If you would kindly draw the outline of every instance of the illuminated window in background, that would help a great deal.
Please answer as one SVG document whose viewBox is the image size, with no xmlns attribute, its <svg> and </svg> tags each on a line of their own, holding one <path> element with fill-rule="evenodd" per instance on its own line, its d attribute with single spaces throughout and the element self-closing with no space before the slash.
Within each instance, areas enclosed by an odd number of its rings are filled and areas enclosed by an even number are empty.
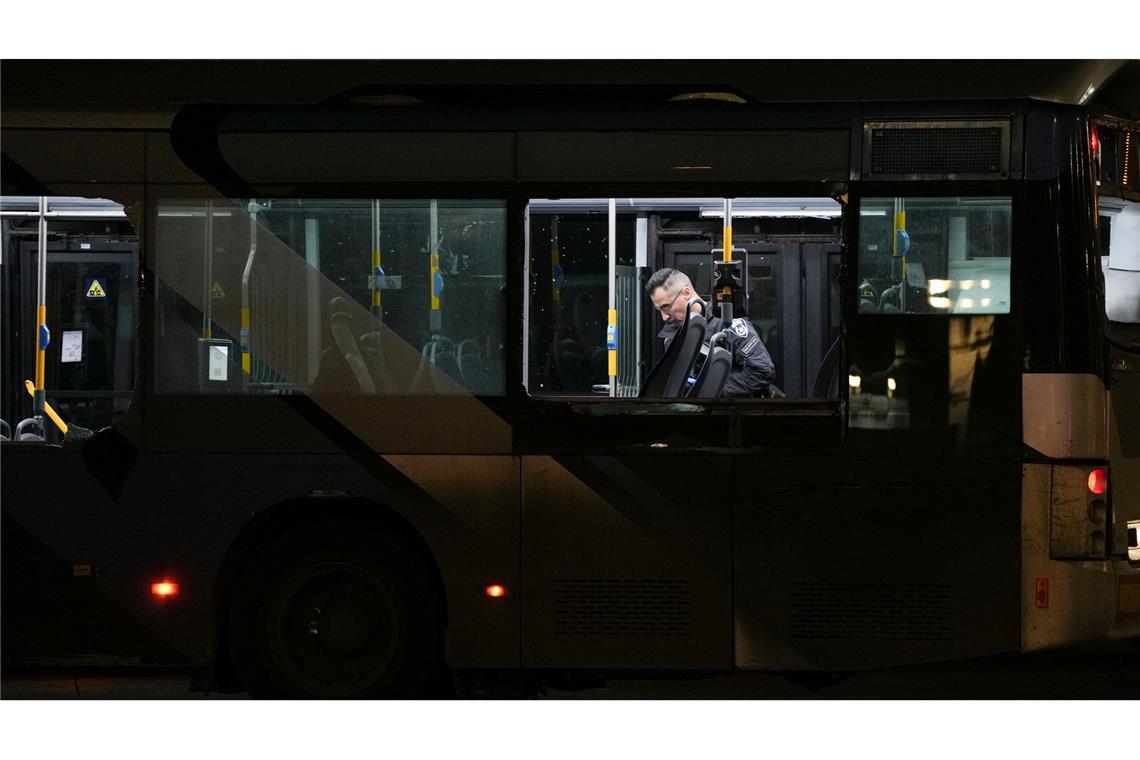
<svg viewBox="0 0 1140 760">
<path fill-rule="evenodd" d="M 1008 197 L 884 197 L 863 199 L 860 206 L 857 299 L 859 314 L 1005 314 L 1010 312 L 1011 203 Z"/>
</svg>

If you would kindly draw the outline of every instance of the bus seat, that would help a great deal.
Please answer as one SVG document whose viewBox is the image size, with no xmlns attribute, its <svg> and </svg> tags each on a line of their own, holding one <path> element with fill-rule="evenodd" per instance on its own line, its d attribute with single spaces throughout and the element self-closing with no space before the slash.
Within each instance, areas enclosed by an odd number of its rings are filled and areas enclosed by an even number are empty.
<svg viewBox="0 0 1140 760">
<path fill-rule="evenodd" d="M 362 393 L 375 395 L 376 389 L 363 358 L 362 353 L 353 334 L 351 317 L 346 314 L 333 314 L 330 323 L 335 342 L 351 370 Z"/>
<path fill-rule="evenodd" d="M 458 380 L 460 376 L 458 362 L 455 355 L 455 346 L 452 340 L 443 336 L 436 335 L 424 345 L 421 354 L 421 358 L 414 377 L 408 391 L 411 394 L 440 392 L 444 389 L 440 385 L 438 372 L 442 370 Z"/>
<path fill-rule="evenodd" d="M 43 422 L 32 417 L 23 420 L 17 424 L 14 435 L 13 440 L 18 441 L 44 441 L 46 435 Z"/>
<path fill-rule="evenodd" d="M 0 440 L 7 441 L 11 440 L 12 433 L 9 424 L 4 420 L 0 418 Z"/>
<path fill-rule="evenodd" d="M 657 364 L 652 368 L 643 384 L 639 397 L 644 398 L 680 398 L 687 387 L 687 380 L 705 339 L 707 332 L 707 323 L 703 313 L 694 314 L 691 309 L 694 304 L 702 304 L 698 298 L 694 298 L 689 303 L 684 322 L 676 335 Z"/>
<path fill-rule="evenodd" d="M 460 342 L 457 348 L 456 353 L 460 377 L 465 386 L 469 389 L 476 392 L 484 392 L 489 391 L 490 385 L 481 350 L 475 340 L 469 338 Z"/>
<path fill-rule="evenodd" d="M 348 303 L 343 297 L 337 296 L 331 300 L 329 305 L 330 317 L 330 328 L 335 343 L 352 371 L 361 392 L 367 394 L 376 394 L 376 388 L 363 358 L 361 350 L 356 341 L 354 326 Z"/>
<path fill-rule="evenodd" d="M 433 363 L 437 370 L 440 370 L 453 378 L 461 381 L 461 369 L 456 354 L 452 351 L 445 350 L 437 353 Z"/>
<path fill-rule="evenodd" d="M 732 357 L 731 352 L 720 346 L 714 346 L 703 366 L 690 395 L 699 398 L 714 398 L 720 395 L 726 382 L 731 369 Z"/>
<path fill-rule="evenodd" d="M 382 349 L 382 338 L 380 333 L 376 331 L 361 334 L 359 341 L 363 358 L 378 392 L 386 394 L 400 394 L 401 389 L 390 371 Z"/>
<path fill-rule="evenodd" d="M 875 302 L 868 298 L 860 298 L 858 306 L 858 313 L 878 313 L 878 308 Z"/>
</svg>

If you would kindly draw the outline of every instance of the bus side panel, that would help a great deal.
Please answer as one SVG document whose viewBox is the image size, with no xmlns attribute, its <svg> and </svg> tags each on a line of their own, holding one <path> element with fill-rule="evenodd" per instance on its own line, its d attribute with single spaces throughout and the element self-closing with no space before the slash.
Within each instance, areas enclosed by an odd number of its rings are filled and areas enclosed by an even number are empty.
<svg viewBox="0 0 1140 760">
<path fill-rule="evenodd" d="M 528 456 L 523 458 L 523 666 L 531 667 L 731 669 L 731 525 L 728 499 L 717 498 L 719 484 L 727 484 L 731 463 L 729 457 L 688 454 L 614 456 Z"/>
<path fill-rule="evenodd" d="M 110 497 L 77 456 L 53 452 L 17 470 L 20 455 L 10 456 L 5 448 L 5 492 L 20 479 L 18 510 L 5 507 L 34 536 L 69 563 L 94 563 L 98 583 L 146 627 L 154 631 L 191 663 L 204 664 L 212 654 L 212 594 L 224 556 L 243 528 L 263 509 L 318 493 L 336 493 L 398 511 L 420 533 L 440 567 L 449 604 L 450 639 L 469 643 L 453 664 L 506 666 L 518 663 L 518 619 L 512 603 L 491 605 L 481 595 L 488 578 L 511 587 L 518 555 L 512 551 L 516 532 L 518 478 L 511 457 L 452 457 L 445 461 L 402 463 L 411 476 L 396 467 L 370 474 L 347 456 L 154 454 L 141 456 L 117 499 Z M 180 592 L 176 598 L 157 603 L 150 595 L 150 584 L 163 579 L 178 581 Z M 319 519 L 321 509 L 335 510 L 336 497 L 313 499 L 311 517 Z M 416 468 L 439 473 L 416 482 Z M 5 560 L 5 575 L 15 571 Z"/>
<path fill-rule="evenodd" d="M 969 458 L 911 458 L 797 459 L 744 455 L 737 466 L 736 557 L 736 661 L 739 668 L 786 670 L 871 668 L 1017 650 L 1017 464 Z M 757 477 L 765 482 L 763 490 L 753 487 Z"/>
<path fill-rule="evenodd" d="M 142 662 L 180 664 L 185 658 L 143 625 L 136 611 L 127 608 L 115 592 L 116 571 L 112 569 L 115 547 L 121 547 L 111 528 L 119 509 L 76 452 L 40 444 L 7 444 L 0 458 L 3 485 L 2 584 L 3 655 L 5 664 L 72 661 L 93 664 L 130 664 Z"/>
</svg>

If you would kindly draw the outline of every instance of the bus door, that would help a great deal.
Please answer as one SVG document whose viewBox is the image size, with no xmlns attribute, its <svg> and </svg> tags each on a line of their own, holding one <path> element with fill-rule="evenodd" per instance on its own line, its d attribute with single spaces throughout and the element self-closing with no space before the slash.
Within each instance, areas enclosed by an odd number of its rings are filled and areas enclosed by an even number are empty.
<svg viewBox="0 0 1140 760">
<path fill-rule="evenodd" d="M 127 242 L 70 240 L 50 241 L 48 247 L 47 315 L 51 341 L 46 352 L 45 382 L 50 402 L 64 420 L 92 430 L 109 426 L 126 412 L 132 393 L 136 323 L 137 244 Z M 33 296 L 23 300 L 32 307 L 22 309 L 22 335 L 35 335 L 35 241 L 23 241 L 20 247 L 21 293 Z M 21 358 L 22 378 L 35 378 L 35 346 L 25 345 Z M 23 395 L 19 409 L 30 414 L 30 397 Z"/>
</svg>

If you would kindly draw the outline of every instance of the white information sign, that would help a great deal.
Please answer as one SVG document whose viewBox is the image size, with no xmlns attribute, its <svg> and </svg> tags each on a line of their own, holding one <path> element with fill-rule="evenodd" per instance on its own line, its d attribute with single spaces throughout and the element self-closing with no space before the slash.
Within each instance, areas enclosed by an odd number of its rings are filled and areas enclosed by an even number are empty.
<svg viewBox="0 0 1140 760">
<path fill-rule="evenodd" d="M 211 345 L 209 348 L 209 357 L 208 376 L 211 381 L 228 381 L 228 346 Z"/>
<path fill-rule="evenodd" d="M 61 352 L 61 363 L 78 363 L 82 361 L 83 347 L 83 331 L 75 330 L 77 331 L 65 331 L 62 333 Z"/>
</svg>

